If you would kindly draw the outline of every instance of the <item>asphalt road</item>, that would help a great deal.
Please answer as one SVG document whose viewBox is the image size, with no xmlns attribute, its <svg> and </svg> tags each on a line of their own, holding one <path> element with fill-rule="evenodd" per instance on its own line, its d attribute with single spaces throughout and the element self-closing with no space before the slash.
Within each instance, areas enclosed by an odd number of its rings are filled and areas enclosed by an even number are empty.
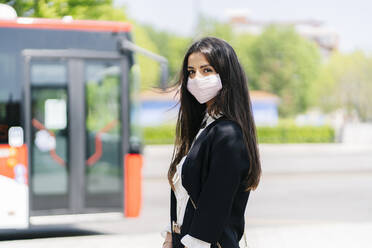
<svg viewBox="0 0 372 248">
<path fill-rule="evenodd" d="M 368 247 L 372 241 L 369 237 L 372 230 L 372 147 L 364 146 L 346 146 L 334 144 L 316 145 L 260 145 L 263 173 L 259 188 L 251 193 L 246 210 L 246 225 L 248 239 L 252 247 L 262 248 L 271 247 L 345 247 Z M 169 188 L 166 178 L 166 173 L 172 150 L 172 146 L 150 146 L 145 148 L 145 157 L 143 189 L 143 208 L 140 217 L 134 219 L 122 218 L 120 214 L 92 215 L 77 219 L 62 217 L 38 217 L 32 219 L 34 226 L 27 232 L 0 233 L 0 240 L 13 240 L 0 242 L 0 247 L 65 247 L 69 245 L 80 244 L 74 247 L 107 247 L 108 243 L 112 247 L 160 247 L 161 239 L 159 232 L 167 224 L 169 216 Z"/>
</svg>

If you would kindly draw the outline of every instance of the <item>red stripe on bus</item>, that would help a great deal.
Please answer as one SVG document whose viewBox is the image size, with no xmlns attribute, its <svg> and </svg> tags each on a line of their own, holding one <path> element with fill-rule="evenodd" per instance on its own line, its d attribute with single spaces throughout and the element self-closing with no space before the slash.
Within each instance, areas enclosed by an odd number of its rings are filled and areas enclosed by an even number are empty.
<svg viewBox="0 0 372 248">
<path fill-rule="evenodd" d="M 102 21 L 86 20 L 80 20 L 64 21 L 60 19 L 55 19 L 33 18 L 18 18 L 15 20 L 0 20 L 0 27 L 17 28 L 45 29 L 68 30 L 80 30 L 91 31 L 114 32 L 130 32 L 132 28 L 132 24 L 125 22 Z"/>
<path fill-rule="evenodd" d="M 100 130 L 99 131 L 96 135 L 95 138 L 95 153 L 89 157 L 86 161 L 86 163 L 88 166 L 92 166 L 94 164 L 101 158 L 102 154 L 102 145 L 101 134 L 105 133 L 109 131 L 113 128 L 118 124 L 118 120 L 114 120 L 110 122 Z"/>
</svg>

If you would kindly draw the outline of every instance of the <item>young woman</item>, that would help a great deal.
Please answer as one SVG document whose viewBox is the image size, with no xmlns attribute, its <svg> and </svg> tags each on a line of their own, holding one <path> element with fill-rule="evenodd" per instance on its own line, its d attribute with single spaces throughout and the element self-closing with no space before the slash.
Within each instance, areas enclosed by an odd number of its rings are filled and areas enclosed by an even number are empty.
<svg viewBox="0 0 372 248">
<path fill-rule="evenodd" d="M 168 178 L 171 188 L 170 224 L 162 234 L 165 239 L 163 246 L 167 248 L 174 247 L 200 248 L 209 247 L 235 248 L 239 246 L 239 242 L 243 235 L 245 224 L 244 213 L 250 192 L 258 186 L 261 174 L 261 167 L 257 145 L 256 132 L 245 74 L 232 47 L 226 42 L 220 39 L 212 37 L 206 37 L 194 43 L 188 50 L 184 58 L 179 80 L 176 85 L 180 90 L 180 106 L 176 129 L 176 138 L 172 161 L 168 173 Z"/>
</svg>

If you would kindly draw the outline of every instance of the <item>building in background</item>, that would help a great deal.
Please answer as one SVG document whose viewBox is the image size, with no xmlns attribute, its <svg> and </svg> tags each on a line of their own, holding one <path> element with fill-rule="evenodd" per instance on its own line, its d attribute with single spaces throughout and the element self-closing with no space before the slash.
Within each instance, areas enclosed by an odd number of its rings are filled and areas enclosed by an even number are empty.
<svg viewBox="0 0 372 248">
<path fill-rule="evenodd" d="M 179 96 L 175 91 L 169 92 L 165 92 L 153 90 L 148 90 L 140 93 L 141 108 L 140 113 L 140 122 L 142 126 L 155 126 L 167 123 L 176 123 L 177 117 L 179 106 L 177 103 L 179 100 Z"/>
<path fill-rule="evenodd" d="M 334 51 L 338 49 L 339 45 L 339 37 L 337 33 L 333 30 L 325 25 L 322 21 L 314 20 L 303 20 L 281 21 L 270 21 L 256 20 L 250 17 L 248 10 L 228 10 L 227 14 L 229 17 L 229 24 L 233 27 L 234 32 L 239 33 L 249 33 L 254 35 L 258 35 L 262 33 L 265 29 L 267 27 L 271 25 L 288 26 L 293 26 L 296 31 L 302 36 L 310 40 L 315 42 L 318 46 L 323 57 L 326 58 Z"/>
<path fill-rule="evenodd" d="M 279 118 L 278 107 L 280 99 L 277 95 L 264 91 L 250 91 L 250 97 L 251 97 L 253 113 L 255 122 L 257 126 L 277 126 Z"/>
<path fill-rule="evenodd" d="M 141 105 L 140 121 L 142 126 L 155 126 L 168 123 L 170 124 L 176 122 L 179 108 L 179 104 L 177 104 L 179 100 L 179 96 L 175 91 L 163 93 L 162 91 L 148 90 L 140 93 Z M 257 126 L 273 126 L 277 125 L 279 117 L 278 112 L 279 97 L 273 94 L 263 91 L 250 91 L 250 95 L 252 103 L 252 107 L 255 121 Z"/>
</svg>

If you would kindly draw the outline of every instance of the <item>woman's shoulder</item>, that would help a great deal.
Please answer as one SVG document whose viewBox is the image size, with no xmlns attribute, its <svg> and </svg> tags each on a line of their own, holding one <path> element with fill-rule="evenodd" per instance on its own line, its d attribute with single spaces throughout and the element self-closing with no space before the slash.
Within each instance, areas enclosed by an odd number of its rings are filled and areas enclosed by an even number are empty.
<svg viewBox="0 0 372 248">
<path fill-rule="evenodd" d="M 231 161 L 237 157 L 239 162 L 235 163 L 237 169 L 242 170 L 248 169 L 249 165 L 249 158 L 246 145 L 245 144 L 244 135 L 240 126 L 237 121 L 229 119 L 224 118 L 218 120 L 215 125 L 211 129 L 210 144 L 211 150 L 213 154 L 223 154 L 223 156 Z"/>
<path fill-rule="evenodd" d="M 226 148 L 227 146 L 231 147 L 235 150 L 239 148 L 244 149 L 245 145 L 244 144 L 244 139 L 242 130 L 239 124 L 234 120 L 229 119 L 222 117 L 215 121 L 215 123 L 210 129 L 207 134 L 209 142 L 212 144 L 212 147 L 217 146 L 215 145 L 221 146 Z"/>
<path fill-rule="evenodd" d="M 233 138 L 234 137 L 242 137 L 243 134 L 240 125 L 234 120 L 228 119 L 225 117 L 221 117 L 215 121 L 216 123 L 211 129 L 210 131 L 214 134 L 212 135 L 216 135 Z"/>
</svg>

